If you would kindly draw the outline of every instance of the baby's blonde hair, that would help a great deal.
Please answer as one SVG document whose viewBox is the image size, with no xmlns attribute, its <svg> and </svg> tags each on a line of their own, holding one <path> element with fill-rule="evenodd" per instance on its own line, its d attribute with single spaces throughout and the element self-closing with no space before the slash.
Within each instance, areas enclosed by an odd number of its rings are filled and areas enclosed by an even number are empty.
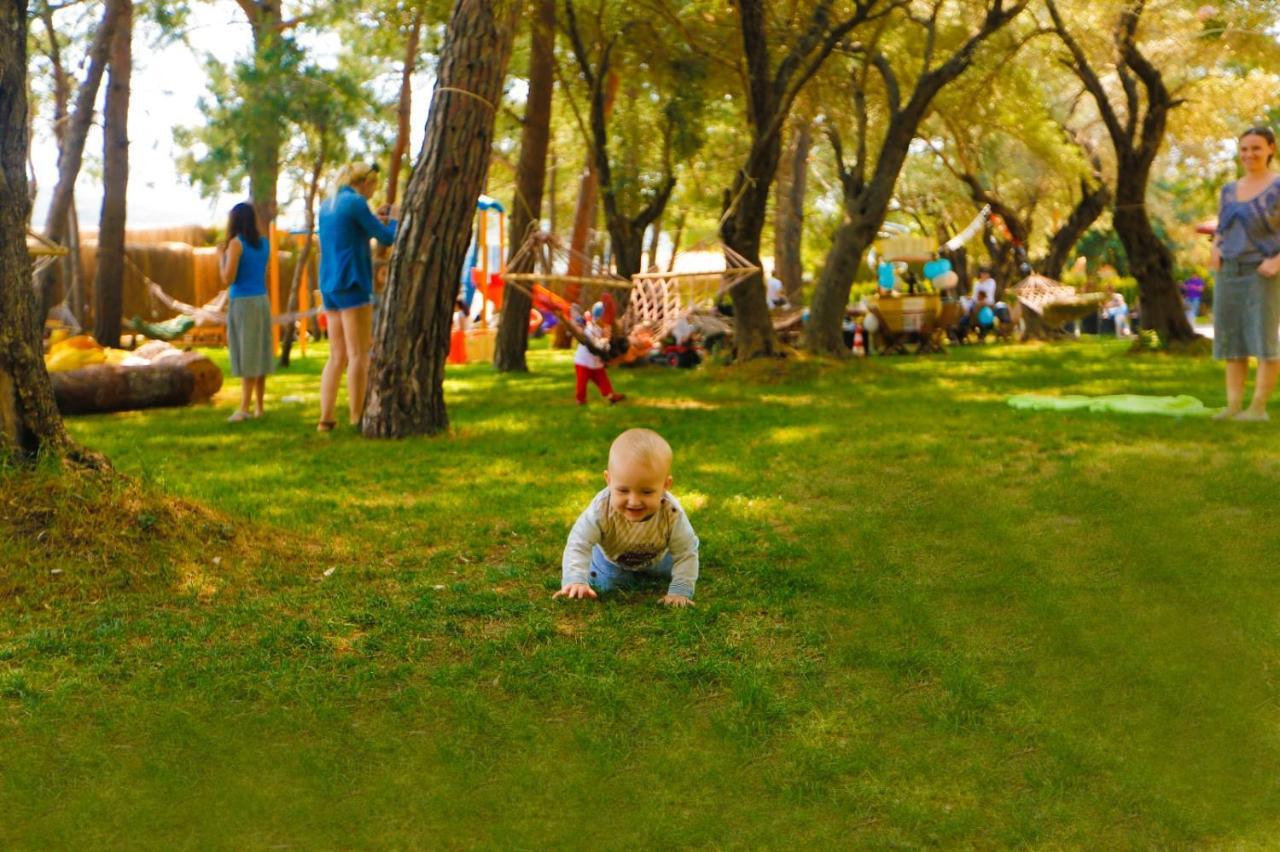
<svg viewBox="0 0 1280 852">
<path fill-rule="evenodd" d="M 669 443 L 653 430 L 640 428 L 633 428 L 623 432 L 612 443 L 609 454 L 609 464 L 612 468 L 615 463 L 625 460 L 644 464 L 656 470 L 663 470 L 669 473 L 672 465 L 673 453 Z"/>
<path fill-rule="evenodd" d="M 346 164 L 341 167 L 334 178 L 330 190 L 330 197 L 336 197 L 338 193 L 343 187 L 350 186 L 364 180 L 378 169 L 377 165 L 361 161 L 355 161 Z"/>
</svg>

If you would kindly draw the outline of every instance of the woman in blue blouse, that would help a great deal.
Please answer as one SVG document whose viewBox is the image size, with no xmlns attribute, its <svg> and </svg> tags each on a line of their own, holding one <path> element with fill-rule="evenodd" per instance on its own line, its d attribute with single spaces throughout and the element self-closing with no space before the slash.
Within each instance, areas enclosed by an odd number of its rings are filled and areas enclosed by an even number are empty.
<svg viewBox="0 0 1280 852">
<path fill-rule="evenodd" d="M 1226 362 L 1227 406 L 1216 418 L 1263 422 L 1269 418 L 1266 406 L 1280 372 L 1280 177 L 1270 168 L 1276 152 L 1276 137 L 1269 127 L 1253 127 L 1238 139 L 1238 152 L 1245 175 L 1223 188 L 1211 263 L 1218 272 L 1214 292 L 1214 356 Z M 1250 406 L 1242 407 L 1250 356 L 1258 359 L 1254 393 Z"/>
<path fill-rule="evenodd" d="M 266 270 L 270 253 L 268 241 L 259 235 L 254 207 L 247 203 L 239 203 L 230 210 L 225 243 L 220 247 L 219 267 L 222 281 L 228 288 L 227 334 L 228 350 L 232 375 L 243 378 L 240 407 L 228 418 L 231 423 L 263 415 L 266 376 L 273 370 L 272 317 L 266 282 Z M 251 415 L 249 408 L 256 395 L 256 405 Z"/>
<path fill-rule="evenodd" d="M 362 416 L 370 359 L 373 279 L 370 240 L 375 239 L 384 245 L 391 245 L 395 237 L 397 222 L 389 221 L 390 211 L 384 208 L 376 217 L 367 204 L 377 185 L 377 165 L 353 163 L 342 168 L 335 181 L 335 192 L 321 204 L 318 220 L 320 248 L 320 288 L 330 336 L 330 354 L 322 375 L 319 431 L 330 431 L 335 427 L 334 410 L 339 385 L 344 369 L 348 379 L 350 423 L 358 425 Z"/>
</svg>

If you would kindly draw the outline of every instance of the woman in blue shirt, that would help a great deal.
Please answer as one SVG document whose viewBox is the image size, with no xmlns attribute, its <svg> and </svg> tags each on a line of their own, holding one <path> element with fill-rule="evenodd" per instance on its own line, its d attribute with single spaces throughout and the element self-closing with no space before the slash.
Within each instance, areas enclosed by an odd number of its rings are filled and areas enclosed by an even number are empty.
<svg viewBox="0 0 1280 852">
<path fill-rule="evenodd" d="M 1276 152 L 1276 136 L 1269 127 L 1253 127 L 1239 137 L 1238 152 L 1245 173 L 1242 178 L 1223 187 L 1211 264 L 1218 271 L 1214 293 L 1214 357 L 1226 361 L 1227 406 L 1215 418 L 1251 421 L 1268 420 L 1267 404 L 1280 372 L 1280 177 L 1270 168 Z M 1250 356 L 1258 360 L 1253 400 L 1247 409 L 1242 406 Z"/>
<path fill-rule="evenodd" d="M 384 245 L 391 245 L 395 237 L 397 222 L 389 221 L 390 211 L 384 207 L 376 217 L 367 204 L 377 185 L 377 165 L 354 163 L 342 167 L 335 181 L 335 191 L 321 205 L 318 218 L 320 249 L 319 279 L 323 306 L 326 311 L 331 353 L 322 373 L 320 431 L 329 432 L 335 427 L 334 410 L 342 373 L 347 372 L 350 422 L 357 426 L 362 417 L 370 359 L 373 280 L 370 240 L 375 239 Z"/>
<path fill-rule="evenodd" d="M 266 376 L 273 371 L 272 323 L 271 310 L 266 284 L 266 270 L 270 252 L 267 240 L 259 235 L 254 207 L 247 202 L 233 206 L 229 216 L 226 239 L 220 248 L 219 264 L 222 283 L 228 287 L 227 340 L 232 375 L 243 378 L 240 407 L 228 418 L 231 423 L 263 415 Z M 256 405 L 251 415 L 249 408 L 256 395 Z"/>
</svg>

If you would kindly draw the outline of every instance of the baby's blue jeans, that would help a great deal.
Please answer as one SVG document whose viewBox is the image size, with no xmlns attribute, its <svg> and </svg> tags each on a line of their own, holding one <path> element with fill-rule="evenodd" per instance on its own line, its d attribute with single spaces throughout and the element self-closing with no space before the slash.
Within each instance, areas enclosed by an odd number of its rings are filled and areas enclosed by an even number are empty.
<svg viewBox="0 0 1280 852">
<path fill-rule="evenodd" d="M 635 586 L 637 575 L 650 577 L 671 579 L 674 559 L 669 551 L 656 563 L 643 571 L 629 571 L 609 560 L 597 544 L 593 549 L 590 567 L 590 586 L 598 591 L 604 592 L 629 589 Z"/>
</svg>

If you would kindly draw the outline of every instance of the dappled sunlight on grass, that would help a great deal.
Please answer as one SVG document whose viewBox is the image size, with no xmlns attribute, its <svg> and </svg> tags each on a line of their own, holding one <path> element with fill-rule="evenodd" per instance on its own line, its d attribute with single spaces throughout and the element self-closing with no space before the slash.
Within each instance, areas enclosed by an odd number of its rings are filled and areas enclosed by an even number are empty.
<svg viewBox="0 0 1280 852">
<path fill-rule="evenodd" d="M 30 540 L 48 520 L 45 510 L 20 513 L 16 536 L 0 537 L 0 565 L 37 561 L 0 600 L 0 803 L 35 826 L 15 846 L 68 845 L 49 803 L 84 816 L 79 838 L 112 846 L 147 813 L 141 801 L 172 803 L 171 845 L 412 845 L 426 835 L 491 846 L 716 846 L 732 835 L 737 845 L 1008 847 L 1194 846 L 1272 836 L 1280 698 L 1269 674 L 1280 660 L 1279 596 L 1269 575 L 1280 541 L 1274 518 L 1280 471 L 1274 429 L 1148 417 L 1012 411 L 1004 399 L 1015 393 L 1184 393 L 1221 405 L 1221 367 L 1206 359 L 1127 355 L 1124 341 L 954 347 L 946 355 L 611 370 L 624 405 L 574 405 L 572 351 L 531 350 L 529 375 L 497 376 L 483 363 L 447 370 L 450 434 L 393 441 L 368 441 L 344 425 L 328 436 L 314 432 L 323 345 L 269 380 L 266 419 L 225 424 L 239 397 L 235 379 L 207 406 L 69 419 L 70 430 L 156 494 L 174 495 L 212 507 L 157 515 L 135 496 L 58 530 L 75 561 L 53 576 L 55 549 Z M 553 601 L 567 529 L 600 489 L 610 441 L 631 425 L 657 428 L 674 446 L 674 486 L 703 545 L 696 608 L 677 612 L 658 606 L 661 582 L 593 601 Z M 123 565 L 84 529 L 94 522 L 111 530 Z M 244 815 L 226 834 L 201 819 L 211 810 Z M 617 819 L 564 822 L 549 814 L 612 813 Z M 730 787 L 714 809 L 680 805 Z M 333 802 L 322 814 L 298 803 Z"/>
</svg>

